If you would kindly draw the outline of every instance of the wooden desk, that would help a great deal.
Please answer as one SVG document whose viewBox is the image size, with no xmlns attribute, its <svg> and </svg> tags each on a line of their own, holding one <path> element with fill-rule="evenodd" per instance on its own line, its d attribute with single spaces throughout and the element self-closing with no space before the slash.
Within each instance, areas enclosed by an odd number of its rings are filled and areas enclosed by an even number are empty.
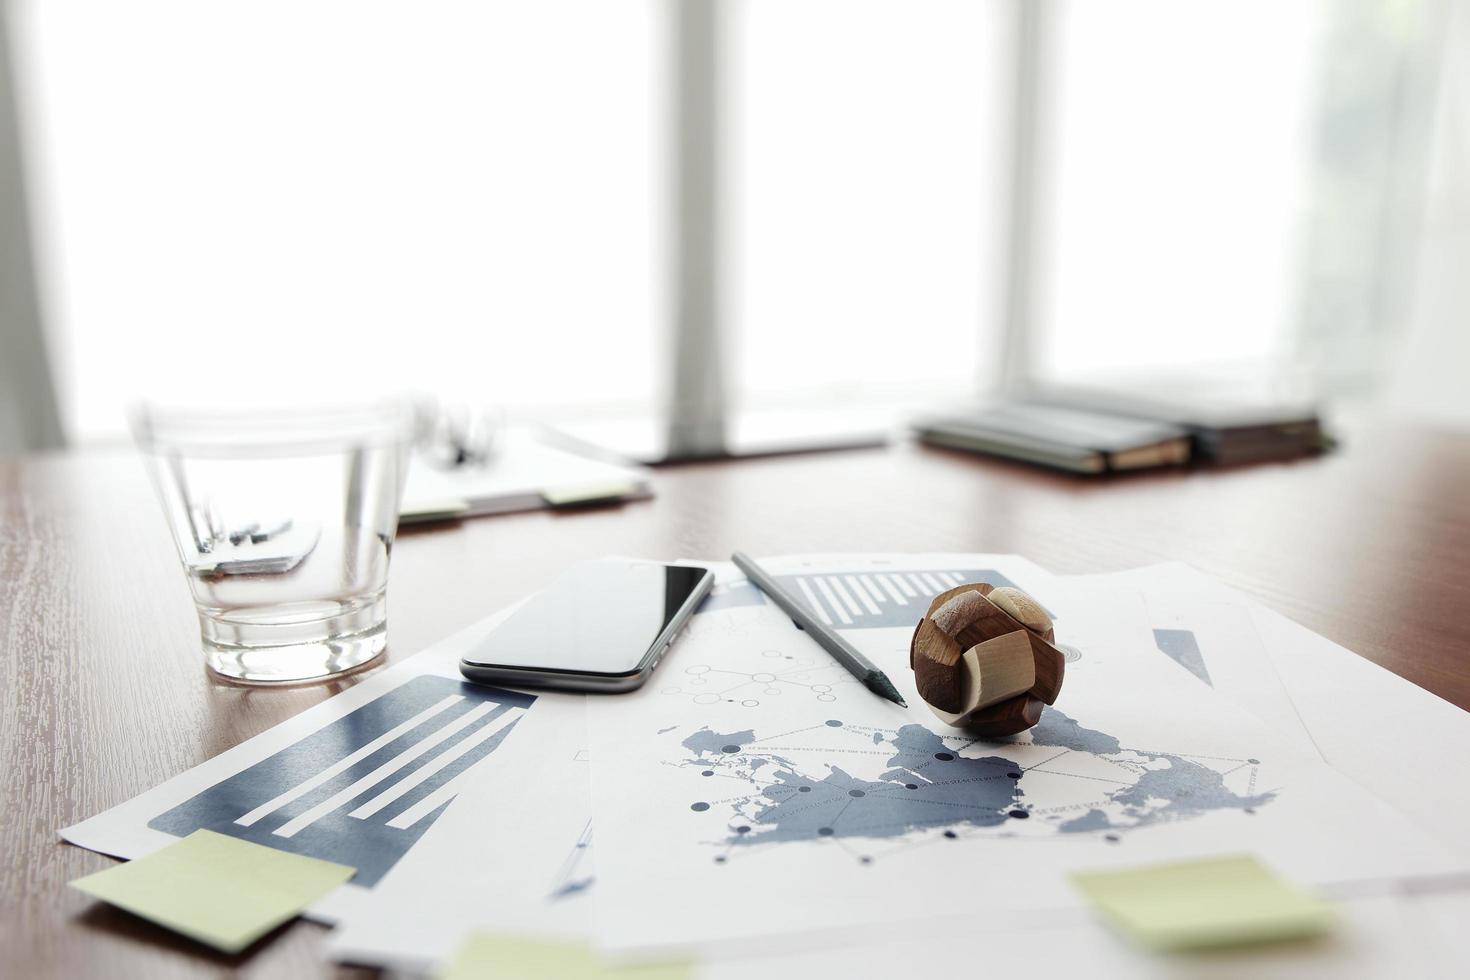
<svg viewBox="0 0 1470 980">
<path fill-rule="evenodd" d="M 1352 433 L 1346 450 L 1328 458 L 1223 471 L 1180 472 L 1095 482 L 919 447 L 692 466 L 658 472 L 655 500 L 602 511 L 496 517 L 402 535 L 392 559 L 390 660 L 406 657 L 545 583 L 570 561 L 612 553 L 653 558 L 850 550 L 1019 552 L 1061 572 L 1105 571 L 1171 559 L 1184 559 L 1267 602 L 1290 617 L 1467 709 L 1470 701 L 1470 438 L 1379 428 Z M 159 509 L 137 458 L 121 453 L 43 456 L 0 463 L 0 756 L 3 761 L 0 947 L 14 976 L 197 976 L 237 967 L 272 975 L 320 975 L 322 928 L 298 922 L 242 958 L 222 958 L 65 887 L 68 880 L 111 864 L 105 857 L 58 843 L 55 831 L 148 789 L 341 690 L 348 682 L 285 690 L 248 690 L 210 682 L 199 659 L 195 616 Z"/>
</svg>

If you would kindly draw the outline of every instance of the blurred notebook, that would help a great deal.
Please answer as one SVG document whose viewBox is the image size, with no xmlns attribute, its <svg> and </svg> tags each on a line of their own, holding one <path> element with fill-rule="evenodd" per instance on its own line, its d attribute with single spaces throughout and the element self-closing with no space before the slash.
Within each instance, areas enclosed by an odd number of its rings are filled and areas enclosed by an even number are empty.
<svg viewBox="0 0 1470 980">
<path fill-rule="evenodd" d="M 1029 402 L 1137 420 L 1167 423 L 1183 427 L 1193 439 L 1193 458 L 1201 463 L 1230 464 L 1284 459 L 1317 453 L 1332 447 L 1333 441 L 1324 429 L 1315 406 L 1304 400 L 1291 400 L 1260 393 L 1241 383 L 1210 383 L 1205 379 L 1133 384 L 1127 390 L 1099 387 L 1059 387 L 1035 389 L 1025 396 Z"/>
<path fill-rule="evenodd" d="M 1063 470 L 1087 474 L 1144 469 L 1188 462 L 1191 449 L 1190 433 L 1181 426 L 1022 401 L 1003 402 L 964 412 L 922 418 L 914 425 L 921 439 L 927 443 L 1005 457 Z"/>
</svg>

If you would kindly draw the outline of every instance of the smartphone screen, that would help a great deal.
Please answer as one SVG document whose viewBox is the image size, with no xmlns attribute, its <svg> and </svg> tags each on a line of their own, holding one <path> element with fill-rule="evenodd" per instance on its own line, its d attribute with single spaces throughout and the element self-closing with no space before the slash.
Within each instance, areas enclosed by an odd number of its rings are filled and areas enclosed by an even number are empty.
<svg viewBox="0 0 1470 980">
<path fill-rule="evenodd" d="M 635 673 L 655 642 L 686 606 L 710 572 L 705 568 L 613 560 L 580 562 L 557 579 L 550 588 L 530 599 L 464 658 L 467 664 L 569 673 L 619 675 Z"/>
</svg>

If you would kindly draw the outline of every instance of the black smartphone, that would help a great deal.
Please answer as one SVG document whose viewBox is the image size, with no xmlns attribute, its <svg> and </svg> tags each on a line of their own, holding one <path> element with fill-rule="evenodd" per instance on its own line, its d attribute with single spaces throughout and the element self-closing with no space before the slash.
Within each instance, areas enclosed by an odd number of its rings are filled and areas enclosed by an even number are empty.
<svg viewBox="0 0 1470 980">
<path fill-rule="evenodd" d="M 642 685 L 713 584 L 714 574 L 706 568 L 604 558 L 575 564 L 544 591 L 531 598 L 461 660 L 460 671 L 471 681 L 523 687 L 546 687 L 598 692 L 630 691 Z"/>
</svg>

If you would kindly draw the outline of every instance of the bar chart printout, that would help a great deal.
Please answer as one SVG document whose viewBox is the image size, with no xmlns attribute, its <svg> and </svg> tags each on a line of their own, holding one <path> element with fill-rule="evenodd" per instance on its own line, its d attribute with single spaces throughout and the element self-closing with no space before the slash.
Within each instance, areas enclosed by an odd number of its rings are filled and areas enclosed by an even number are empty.
<svg viewBox="0 0 1470 980">
<path fill-rule="evenodd" d="M 258 763 L 214 785 L 149 822 L 150 828 L 181 837 L 201 828 L 358 868 L 351 883 L 370 888 L 410 849 L 458 793 L 473 770 L 501 744 L 536 698 L 532 695 L 477 685 L 435 675 L 417 676 Z"/>
<path fill-rule="evenodd" d="M 843 629 L 910 627 L 921 617 L 933 596 L 962 584 L 973 582 L 985 582 L 997 587 L 1016 586 L 1011 579 L 995 569 L 937 570 L 877 570 L 869 568 L 860 571 L 781 574 L 773 576 L 789 593 L 797 597 L 825 624 Z M 699 608 L 700 613 L 729 607 L 763 605 L 766 600 L 753 585 L 743 579 L 725 586 L 718 586 Z"/>
</svg>

